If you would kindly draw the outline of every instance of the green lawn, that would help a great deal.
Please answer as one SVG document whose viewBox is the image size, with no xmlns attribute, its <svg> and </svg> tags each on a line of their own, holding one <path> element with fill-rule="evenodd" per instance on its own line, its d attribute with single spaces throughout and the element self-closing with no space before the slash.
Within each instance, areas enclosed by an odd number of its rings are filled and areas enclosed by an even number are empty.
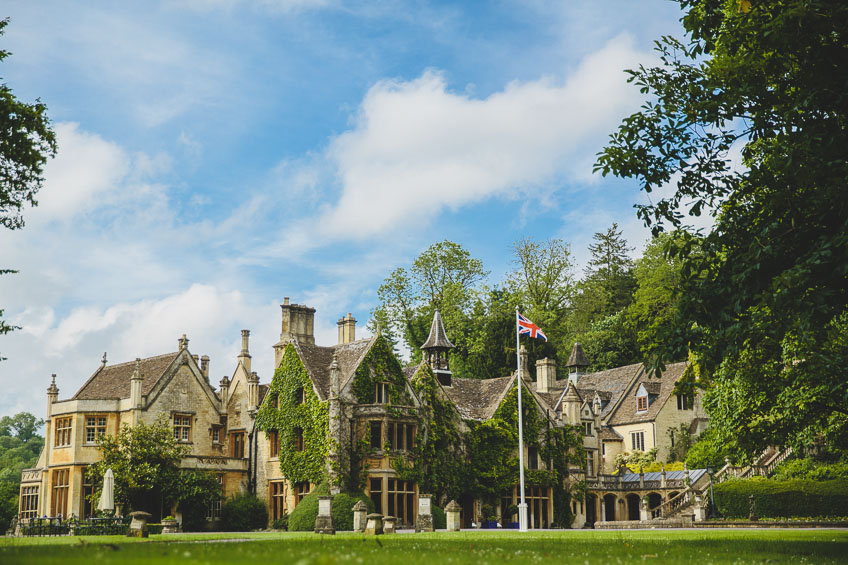
<svg viewBox="0 0 848 565">
<path fill-rule="evenodd" d="M 312 564 L 375 564 L 430 565 L 451 564 L 496 565 L 502 563 L 574 563 L 605 564 L 637 561 L 652 563 L 848 563 L 848 531 L 828 530 L 737 530 L 703 531 L 658 530 L 654 531 L 572 531 L 520 533 L 516 532 L 471 532 L 381 536 L 377 538 L 348 533 L 326 536 L 293 533 L 229 534 L 154 536 L 147 540 L 133 540 L 122 537 L 0 538 L 0 564 L 77 565 L 150 565 L 170 563 L 195 564 L 307 565 Z M 236 543 L 222 540 L 242 539 Z"/>
</svg>

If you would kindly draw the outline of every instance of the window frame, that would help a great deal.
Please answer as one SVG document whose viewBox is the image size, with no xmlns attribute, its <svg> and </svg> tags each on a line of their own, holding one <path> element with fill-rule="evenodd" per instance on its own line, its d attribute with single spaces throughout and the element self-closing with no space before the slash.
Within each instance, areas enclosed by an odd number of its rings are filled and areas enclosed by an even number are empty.
<svg viewBox="0 0 848 565">
<path fill-rule="evenodd" d="M 371 420 L 369 423 L 369 430 L 370 436 L 369 443 L 371 451 L 383 451 L 383 422 L 379 420 Z M 379 441 L 375 443 L 375 438 L 379 438 Z M 379 431 L 375 436 L 375 430 Z"/>
<path fill-rule="evenodd" d="M 180 443 L 192 443 L 192 439 L 193 415 L 188 413 L 174 413 L 172 417 L 172 426 L 174 434 L 174 438 Z"/>
<path fill-rule="evenodd" d="M 388 382 L 379 382 L 375 384 L 375 404 L 390 404 L 390 390 Z"/>
<path fill-rule="evenodd" d="M 645 395 L 637 396 L 637 405 L 636 412 L 647 412 L 649 404 L 648 399 L 648 394 Z"/>
<path fill-rule="evenodd" d="M 641 431 L 634 431 L 630 432 L 631 438 L 631 446 L 633 451 L 638 451 L 645 452 L 645 434 L 644 430 Z"/>
<path fill-rule="evenodd" d="M 72 443 L 73 416 L 63 416 L 54 419 L 54 447 L 59 448 L 70 447 Z"/>
<path fill-rule="evenodd" d="M 106 415 L 92 414 L 86 414 L 84 422 L 84 445 L 96 445 L 98 438 L 106 435 L 107 425 L 108 421 Z"/>
</svg>

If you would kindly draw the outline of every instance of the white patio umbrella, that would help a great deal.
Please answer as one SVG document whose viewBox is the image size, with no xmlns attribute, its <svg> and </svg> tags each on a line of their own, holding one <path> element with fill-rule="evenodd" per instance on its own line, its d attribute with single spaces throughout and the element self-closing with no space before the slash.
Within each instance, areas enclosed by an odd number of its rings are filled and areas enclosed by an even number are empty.
<svg viewBox="0 0 848 565">
<path fill-rule="evenodd" d="M 104 475 L 102 491 L 98 506 L 98 510 L 105 511 L 110 510 L 114 510 L 115 507 L 114 502 L 114 475 L 111 468 L 109 468 Z"/>
</svg>

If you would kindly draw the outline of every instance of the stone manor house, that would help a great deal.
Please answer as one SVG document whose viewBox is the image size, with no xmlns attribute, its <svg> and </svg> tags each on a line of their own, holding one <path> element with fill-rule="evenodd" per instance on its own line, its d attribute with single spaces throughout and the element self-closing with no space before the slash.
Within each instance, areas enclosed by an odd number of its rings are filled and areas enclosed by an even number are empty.
<svg viewBox="0 0 848 565">
<path fill-rule="evenodd" d="M 670 364 L 660 378 L 648 374 L 641 363 L 587 374 L 588 359 L 577 343 L 560 378 L 554 359 L 542 359 L 530 368 L 522 346 L 520 374 L 478 379 L 461 379 L 451 375 L 447 354 L 453 348 L 437 311 L 419 365 L 404 368 L 383 336 L 356 340 L 356 320 L 349 314 L 338 321 L 338 344 L 316 346 L 313 331 L 314 309 L 284 299 L 280 341 L 273 346 L 277 370 L 266 385 L 252 369 L 248 330 L 242 330 L 242 347 L 232 372 L 214 386 L 209 375 L 209 357 L 192 355 L 185 334 L 179 340 L 176 352 L 109 365 L 106 355 L 85 384 L 71 396 L 61 400 L 55 374 L 47 390 L 45 446 L 35 467 L 22 472 L 19 517 L 92 515 L 92 489 L 84 470 L 98 459 L 97 436 L 117 433 L 121 426 L 153 422 L 164 415 L 173 427 L 174 436 L 192 449 L 181 463 L 182 468 L 211 470 L 219 477 L 225 498 L 239 491 L 252 491 L 267 502 L 271 520 L 291 511 L 323 478 L 336 492 L 346 480 L 369 495 L 380 514 L 396 516 L 399 525 L 415 524 L 419 486 L 397 470 L 431 429 L 421 390 L 422 381 L 453 412 L 461 433 L 494 417 L 522 378 L 524 399 L 547 427 L 580 426 L 586 465 L 571 469 L 564 481 L 585 484 L 585 494 L 571 499 L 572 528 L 603 521 L 638 519 L 668 503 L 678 492 L 707 479 L 701 470 L 668 472 L 641 475 L 613 469 L 618 453 L 658 449 L 658 460 L 665 460 L 680 424 L 699 434 L 708 422 L 699 399 L 674 395 L 674 384 L 683 374 L 685 363 Z M 554 487 L 528 482 L 525 491 L 531 528 L 547 527 L 554 522 Z M 460 497 L 463 527 L 480 521 L 483 503 L 468 495 Z M 504 525 L 516 519 L 506 511 L 519 497 L 517 485 L 502 493 L 494 509 Z M 532 472 L 550 465 L 531 442 L 525 446 L 525 466 Z M 146 508 L 157 519 L 172 511 L 150 502 Z M 217 519 L 221 503 L 209 507 L 207 519 Z"/>
</svg>

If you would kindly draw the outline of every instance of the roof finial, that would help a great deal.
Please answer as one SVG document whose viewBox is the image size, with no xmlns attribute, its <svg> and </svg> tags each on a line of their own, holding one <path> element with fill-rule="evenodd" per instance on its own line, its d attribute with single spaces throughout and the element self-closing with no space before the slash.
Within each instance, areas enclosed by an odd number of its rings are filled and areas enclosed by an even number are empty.
<svg viewBox="0 0 848 565">
<path fill-rule="evenodd" d="M 186 335 L 185 332 L 178 341 L 180 351 L 187 349 L 189 340 Z"/>
<path fill-rule="evenodd" d="M 102 358 L 101 362 L 102 366 L 105 366 L 107 362 L 107 352 L 104 352 Z"/>
<path fill-rule="evenodd" d="M 139 379 L 141 379 L 141 375 L 140 366 L 141 359 L 136 357 L 135 362 L 135 369 L 133 374 L 131 378 L 134 380 Z"/>
</svg>

